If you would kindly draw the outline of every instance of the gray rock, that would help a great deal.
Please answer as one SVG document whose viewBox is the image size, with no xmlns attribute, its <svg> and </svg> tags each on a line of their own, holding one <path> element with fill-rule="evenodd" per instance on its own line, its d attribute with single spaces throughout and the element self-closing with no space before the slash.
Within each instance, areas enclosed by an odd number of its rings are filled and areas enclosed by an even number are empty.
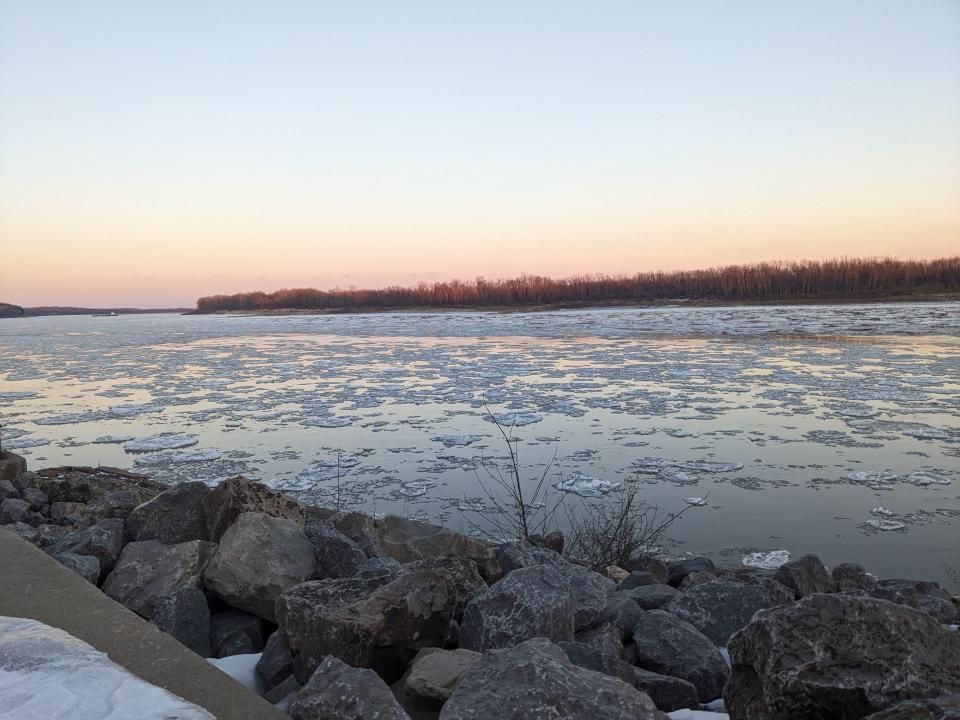
<svg viewBox="0 0 960 720">
<path fill-rule="evenodd" d="M 653 556 L 645 555 L 630 560 L 622 564 L 622 567 L 629 572 L 638 571 L 645 571 L 650 572 L 658 583 L 667 584 L 669 579 L 669 571 L 667 563 L 659 558 Z"/>
<path fill-rule="evenodd" d="M 333 655 L 356 667 L 370 667 L 392 682 L 401 677 L 410 660 L 421 647 L 443 647 L 449 639 L 457 594 L 454 581 L 447 572 L 425 569 L 372 578 L 333 578 L 302 583 L 286 590 L 277 601 L 277 621 L 289 644 L 297 677 L 302 682 L 307 680 L 325 656 Z"/>
<path fill-rule="evenodd" d="M 336 529 L 357 544 L 364 553 L 370 558 L 384 556 L 384 551 L 380 543 L 378 529 L 375 520 L 367 515 L 357 512 L 351 512 L 333 517 L 333 524 Z"/>
<path fill-rule="evenodd" d="M 266 692 L 263 696 L 267 701 L 281 709 L 285 709 L 292 701 L 297 693 L 302 689 L 302 685 L 297 681 L 295 676 L 291 675 L 280 683 Z M 282 704 L 286 701 L 286 706 Z"/>
<path fill-rule="evenodd" d="M 391 720 L 409 720 L 409 717 L 397 702 L 390 689 L 373 671 L 349 666 L 334 656 L 327 656 L 289 706 L 289 714 L 296 720 Z"/>
<path fill-rule="evenodd" d="M 17 454 L 5 450 L 0 452 L 0 481 L 12 481 L 27 472 L 27 464 L 25 458 Z"/>
<path fill-rule="evenodd" d="M 668 584 L 672 586 L 677 587 L 686 576 L 692 573 L 702 571 L 707 571 L 716 574 L 718 570 L 713 561 L 704 556 L 698 556 L 668 563 Z"/>
<path fill-rule="evenodd" d="M 357 544 L 330 525 L 310 522 L 305 525 L 304 534 L 317 550 L 317 564 L 314 579 L 349 577 L 354 575 L 367 563 L 367 557 Z"/>
<path fill-rule="evenodd" d="M 357 577 L 370 578 L 386 576 L 394 576 L 404 571 L 403 565 L 398 561 L 389 557 L 373 557 L 366 560 L 356 574 Z"/>
<path fill-rule="evenodd" d="M 663 610 L 653 610 L 644 613 L 634 630 L 633 639 L 637 649 L 639 666 L 646 670 L 687 680 L 697 688 L 697 695 L 701 702 L 707 702 L 720 697 L 729 671 L 728 665 L 714 643 L 688 623 Z"/>
<path fill-rule="evenodd" d="M 191 584 L 161 598 L 155 603 L 152 621 L 156 626 L 202 657 L 210 658 L 212 650 L 210 642 L 211 615 L 205 594 L 198 586 Z"/>
<path fill-rule="evenodd" d="M 622 660 L 619 652 L 611 652 L 606 649 L 577 641 L 562 641 L 556 644 L 562 650 L 572 664 L 597 672 L 618 678 L 632 686 L 634 682 L 634 668 Z"/>
<path fill-rule="evenodd" d="M 141 541 L 155 539 L 166 544 L 177 544 L 194 540 L 208 540 L 209 536 L 204 511 L 204 501 L 211 491 L 207 485 L 199 480 L 179 484 L 134 508 L 127 517 L 128 529 L 134 538 Z"/>
<path fill-rule="evenodd" d="M 47 548 L 60 542 L 72 533 L 77 531 L 65 526 L 45 524 L 39 524 L 35 529 L 37 536 L 37 545 L 42 548 Z M 101 575 L 105 574 L 101 572 Z"/>
<path fill-rule="evenodd" d="M 758 613 L 751 623 L 732 638 L 728 646 L 732 663 L 732 673 L 723 694 L 731 717 L 740 720 L 799 720 L 809 718 L 855 719 L 882 710 L 904 699 L 932 697 L 960 691 L 960 636 L 924 613 L 899 604 L 875 599 L 836 594 L 814 594 L 795 603 Z"/>
<path fill-rule="evenodd" d="M 94 522 L 106 519 L 116 518 L 125 520 L 137 506 L 149 499 L 153 495 L 136 488 L 112 490 L 87 504 L 87 512 Z"/>
<path fill-rule="evenodd" d="M 89 515 L 86 504 L 82 503 L 62 501 L 50 503 L 49 512 L 50 519 L 59 524 L 65 524 L 70 525 L 77 524 L 85 520 Z"/>
<path fill-rule="evenodd" d="M 30 502 L 20 498 L 13 497 L 3 500 L 0 504 L 0 525 L 6 525 L 20 522 L 28 525 L 35 526 L 43 522 L 43 516 L 32 510 Z"/>
<path fill-rule="evenodd" d="M 607 604 L 596 621 L 601 624 L 607 623 L 614 626 L 620 631 L 621 639 L 625 640 L 632 636 L 632 632 L 643 611 L 631 597 L 614 595 L 608 599 Z"/>
<path fill-rule="evenodd" d="M 465 674 L 440 713 L 440 720 L 567 720 L 659 720 L 661 716 L 650 697 L 619 679 L 573 665 L 559 647 L 541 638 L 526 641 L 514 647 L 485 653 L 480 663 Z"/>
<path fill-rule="evenodd" d="M 828 593 L 833 591 L 833 582 L 825 567 L 818 557 L 814 555 L 805 555 L 795 560 L 787 563 L 777 569 L 774 579 L 794 591 L 797 599 L 816 593 Z"/>
<path fill-rule="evenodd" d="M 573 598 L 575 614 L 575 625 L 578 630 L 591 626 L 599 617 L 607 603 L 608 596 L 616 586 L 613 581 L 600 574 L 578 565 L 566 564 L 555 569 L 569 582 Z"/>
<path fill-rule="evenodd" d="M 125 527 L 125 521 L 121 519 L 107 519 L 83 529 L 67 533 L 45 548 L 45 552 L 53 556 L 63 552 L 70 552 L 82 555 L 92 555 L 100 561 L 101 579 L 114 568 L 128 539 Z M 62 532 L 62 528 L 56 528 L 57 532 Z"/>
<path fill-rule="evenodd" d="M 27 542 L 34 545 L 39 546 L 40 542 L 40 534 L 37 528 L 22 522 L 11 523 L 13 524 L 0 525 L 0 532 L 11 532 L 22 538 Z"/>
<path fill-rule="evenodd" d="M 610 623 L 604 623 L 595 627 L 576 632 L 574 640 L 592 647 L 614 656 L 621 657 L 623 652 L 623 637 L 620 629 Z"/>
<path fill-rule="evenodd" d="M 264 621 L 255 615 L 235 609 L 211 614 L 210 623 L 210 641 L 215 657 L 222 657 L 237 654 L 261 652 L 264 648 Z M 238 641 L 237 635 L 245 638 L 243 647 L 248 649 L 232 651 L 236 646 Z"/>
<path fill-rule="evenodd" d="M 721 580 L 714 580 L 691 588 L 673 598 L 664 609 L 692 625 L 719 646 L 726 646 L 729 639 L 736 631 L 748 624 L 758 610 L 794 602 L 792 591 L 778 583 L 766 585 L 753 585 Z"/>
<path fill-rule="evenodd" d="M 565 539 L 563 534 L 559 529 L 548 533 L 545 535 L 535 534 L 528 536 L 528 542 L 536 546 L 546 548 L 554 551 L 558 553 L 562 553 L 565 545 Z"/>
<path fill-rule="evenodd" d="M 480 575 L 488 582 L 500 576 L 499 567 L 495 559 L 492 546 L 478 539 L 456 533 L 442 527 L 426 523 L 414 521 L 388 514 L 378 525 L 378 537 L 383 554 L 394 558 L 403 563 L 407 563 L 439 557 L 452 556 L 473 560 L 476 564 Z"/>
<path fill-rule="evenodd" d="M 130 543 L 125 547 L 116 566 L 103 583 L 103 589 L 106 594 L 148 620 L 153 619 L 156 606 L 160 599 L 189 587 L 200 587 L 203 574 L 216 548 L 214 544 L 201 541 L 193 541 L 176 545 L 165 545 L 155 540 Z"/>
<path fill-rule="evenodd" d="M 268 689 L 276 686 L 294 673 L 291 651 L 282 633 L 278 630 L 270 635 L 264 647 L 261 657 L 256 666 L 257 671 L 264 680 Z"/>
<path fill-rule="evenodd" d="M 453 581 L 457 591 L 457 600 L 454 611 L 454 619 L 460 622 L 467 604 L 475 597 L 487 590 L 488 586 L 479 573 L 476 563 L 470 558 L 452 557 L 439 557 L 408 563 L 404 568 L 409 571 L 428 570 L 436 570 L 441 571 L 449 575 Z"/>
<path fill-rule="evenodd" d="M 237 655 L 253 654 L 257 652 L 256 648 L 248 635 L 240 632 L 233 632 L 219 639 L 214 647 L 214 657 L 221 658 Z"/>
<path fill-rule="evenodd" d="M 493 553 L 502 574 L 506 575 L 516 569 L 544 565 L 555 567 L 564 567 L 569 564 L 563 557 L 553 550 L 533 545 L 525 541 L 505 543 L 497 547 Z"/>
<path fill-rule="evenodd" d="M 575 627 L 575 608 L 569 582 L 553 567 L 539 565 L 514 570 L 469 603 L 465 609 L 460 631 L 460 646 L 469 650 L 481 651 L 512 646 L 534 637 L 543 637 L 554 641 L 573 640 Z"/>
<path fill-rule="evenodd" d="M 619 583 L 616 590 L 628 590 L 637 587 L 648 585 L 660 584 L 660 582 L 651 572 L 644 570 L 635 570 L 628 575 L 624 580 Z"/>
<path fill-rule="evenodd" d="M 831 573 L 831 578 L 833 582 L 833 592 L 846 592 L 860 590 L 868 590 L 873 588 L 876 584 L 876 580 L 865 572 L 863 567 L 857 564 L 849 563 L 841 563 L 832 568 Z"/>
<path fill-rule="evenodd" d="M 76 573 L 92 584 L 96 586 L 100 576 L 100 565 L 99 561 L 96 557 L 89 555 L 81 555 L 69 552 L 62 552 L 53 556 L 60 564 Z"/>
<path fill-rule="evenodd" d="M 217 542 L 240 515 L 246 513 L 261 513 L 275 518 L 291 520 L 299 529 L 303 529 L 305 512 L 303 507 L 294 499 L 241 476 L 224 481 L 205 496 L 203 503 L 203 513 L 206 519 L 207 535 L 210 540 Z"/>
<path fill-rule="evenodd" d="M 718 579 L 718 575 L 706 570 L 691 573 L 682 580 L 677 587 L 681 591 L 685 591 L 689 589 Z"/>
<path fill-rule="evenodd" d="M 315 549 L 295 521 L 272 517 L 262 513 L 243 513 L 222 536 L 219 547 L 207 567 L 204 577 L 206 589 L 232 606 L 256 614 L 274 623 L 276 600 L 283 591 L 313 576 L 316 566 Z"/>
<path fill-rule="evenodd" d="M 668 585 L 657 584 L 640 586 L 622 591 L 618 590 L 610 597 L 627 597 L 631 599 L 643 610 L 659 609 L 665 606 L 679 594 L 678 590 Z"/>
<path fill-rule="evenodd" d="M 436 648 L 423 648 L 417 654 L 403 680 L 404 689 L 408 702 L 415 707 L 423 709 L 437 709 L 451 696 L 465 673 L 477 665 L 482 658 L 481 654 L 466 649 L 447 650 Z"/>
<path fill-rule="evenodd" d="M 960 694 L 954 694 L 930 699 L 908 700 L 899 703 L 885 710 L 870 715 L 863 720 L 960 720 Z"/>
<path fill-rule="evenodd" d="M 920 610 L 929 614 L 944 623 L 953 624 L 960 622 L 960 608 L 952 600 L 950 595 L 936 582 L 916 581 L 901 579 L 889 579 L 880 581 L 874 587 L 867 590 L 866 594 L 872 597 L 902 604 Z"/>
<path fill-rule="evenodd" d="M 21 494 L 21 498 L 29 503 L 30 509 L 36 512 L 40 512 L 49 505 L 49 498 L 43 491 L 38 488 L 26 488 Z"/>
<path fill-rule="evenodd" d="M 6 479 L 0 481 L 0 501 L 10 498 L 19 498 L 20 493 L 10 480 Z"/>
</svg>

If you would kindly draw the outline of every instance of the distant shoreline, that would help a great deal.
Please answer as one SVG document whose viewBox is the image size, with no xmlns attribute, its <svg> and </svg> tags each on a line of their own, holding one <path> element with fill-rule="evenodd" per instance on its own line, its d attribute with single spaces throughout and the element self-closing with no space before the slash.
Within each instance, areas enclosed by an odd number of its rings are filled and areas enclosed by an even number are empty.
<svg viewBox="0 0 960 720">
<path fill-rule="evenodd" d="M 195 309 L 182 313 L 189 315 L 268 316 L 394 313 L 487 312 L 510 314 L 515 313 L 611 308 L 726 307 L 753 306 L 815 305 L 923 302 L 960 302 L 960 293 L 926 293 L 906 295 L 822 297 L 794 297 L 759 299 L 681 299 L 638 301 L 625 300 L 619 301 L 568 302 L 533 305 L 519 305 L 405 306 L 385 307 L 377 306 L 346 308 L 323 308 L 313 309 L 289 308 L 203 311 Z"/>
</svg>

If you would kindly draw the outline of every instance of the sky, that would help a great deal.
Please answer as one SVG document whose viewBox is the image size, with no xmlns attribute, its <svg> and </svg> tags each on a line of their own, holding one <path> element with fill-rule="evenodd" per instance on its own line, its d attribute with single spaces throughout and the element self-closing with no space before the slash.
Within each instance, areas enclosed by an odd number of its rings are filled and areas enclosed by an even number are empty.
<svg viewBox="0 0 960 720">
<path fill-rule="evenodd" d="M 923 259 L 960 253 L 960 0 L 729 0 L 460 2 L 291 2 L 0 0 L 0 300 L 25 305 L 191 307 L 199 295 L 285 287 L 371 287 L 455 278 L 621 273 L 767 260 L 879 255 Z"/>
</svg>

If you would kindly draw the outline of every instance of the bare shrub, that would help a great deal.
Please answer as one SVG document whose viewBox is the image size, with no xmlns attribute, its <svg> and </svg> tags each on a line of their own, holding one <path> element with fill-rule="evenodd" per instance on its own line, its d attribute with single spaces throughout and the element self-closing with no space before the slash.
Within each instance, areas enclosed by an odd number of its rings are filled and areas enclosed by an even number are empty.
<svg viewBox="0 0 960 720">
<path fill-rule="evenodd" d="M 591 504 L 583 503 L 577 508 L 565 507 L 569 528 L 564 547 L 564 555 L 570 560 L 599 571 L 610 565 L 623 566 L 629 561 L 650 554 L 669 527 L 690 509 L 690 505 L 675 513 L 669 513 L 643 500 L 639 493 L 640 484 L 635 477 L 627 481 L 623 490 L 614 499 L 606 498 L 601 502 Z"/>
</svg>

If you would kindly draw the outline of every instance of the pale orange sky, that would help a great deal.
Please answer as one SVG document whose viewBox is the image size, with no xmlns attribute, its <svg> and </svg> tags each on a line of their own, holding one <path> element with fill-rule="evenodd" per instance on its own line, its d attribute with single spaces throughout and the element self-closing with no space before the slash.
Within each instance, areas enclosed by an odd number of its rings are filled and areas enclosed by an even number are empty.
<svg viewBox="0 0 960 720">
<path fill-rule="evenodd" d="M 466 10 L 441 3 L 416 3 L 390 17 L 361 2 L 347 8 L 290 1 L 257 9 L 213 3 L 201 10 L 106 2 L 91 8 L 67 2 L 19 3 L 0 0 L 0 300 L 26 305 L 191 306 L 199 295 L 291 286 L 340 287 L 521 274 L 628 273 L 775 259 L 817 259 L 844 255 L 925 258 L 960 254 L 960 5 L 947 2 L 913 3 L 878 0 L 868 15 L 824 0 L 791 6 L 744 0 L 721 6 L 606 2 L 587 12 L 580 3 L 531 3 L 523 13 L 504 3 Z"/>
</svg>

